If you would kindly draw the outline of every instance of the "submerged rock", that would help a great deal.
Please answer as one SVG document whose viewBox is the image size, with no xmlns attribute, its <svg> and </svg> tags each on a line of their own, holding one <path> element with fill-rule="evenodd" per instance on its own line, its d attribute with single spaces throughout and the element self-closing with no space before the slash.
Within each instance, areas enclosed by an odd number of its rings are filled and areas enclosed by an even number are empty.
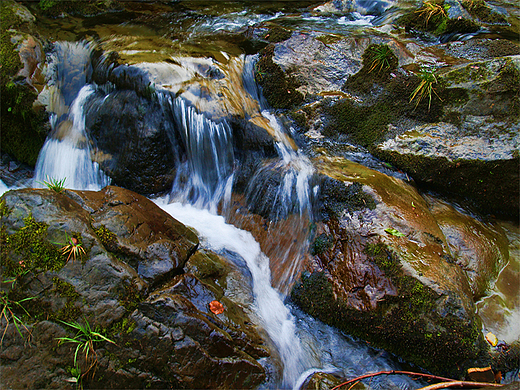
<svg viewBox="0 0 520 390">
<path fill-rule="evenodd" d="M 224 385 L 229 388 L 254 388 L 265 379 L 264 368 L 255 360 L 270 354 L 247 312 L 247 289 L 238 297 L 236 287 L 228 288 L 226 281 L 240 280 L 227 262 L 210 253 L 202 252 L 193 255 L 198 245 L 197 235 L 142 196 L 117 187 L 107 187 L 100 192 L 81 191 L 21 190 L 8 191 L 1 198 L 2 228 L 1 232 L 2 252 L 0 267 L 2 275 L 1 294 L 13 303 L 13 310 L 22 320 L 19 334 L 14 326 L 2 318 L 0 325 L 5 334 L 0 345 L 0 355 L 3 359 L 2 384 L 14 388 L 70 388 L 70 374 L 79 378 L 75 366 L 81 369 L 83 385 L 88 388 L 166 388 L 212 388 Z M 74 337 L 74 330 L 69 324 L 86 324 L 115 343 L 95 341 L 88 359 L 80 353 L 76 364 L 74 357 L 75 345 L 66 342 L 58 343 L 57 337 Z M 223 302 L 224 312 L 218 315 L 211 312 L 208 304 L 214 300 Z"/>
<path fill-rule="evenodd" d="M 303 274 L 301 282 L 294 287 L 292 297 L 305 311 L 325 322 L 366 340 L 432 372 L 455 376 L 462 376 L 462 368 L 482 357 L 484 345 L 468 282 L 462 269 L 456 264 L 444 235 L 421 195 L 409 184 L 341 158 L 320 157 L 316 162 L 321 172 L 336 184 L 326 186 L 325 190 L 333 200 L 338 192 L 344 194 L 345 203 L 323 203 L 325 219 L 318 225 L 317 238 L 312 248 L 316 263 L 311 274 Z"/>
</svg>

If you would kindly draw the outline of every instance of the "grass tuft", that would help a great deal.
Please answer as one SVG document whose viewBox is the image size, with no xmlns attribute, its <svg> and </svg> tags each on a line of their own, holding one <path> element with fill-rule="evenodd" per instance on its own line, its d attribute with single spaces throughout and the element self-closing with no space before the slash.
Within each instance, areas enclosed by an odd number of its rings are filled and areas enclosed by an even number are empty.
<svg viewBox="0 0 520 390">
<path fill-rule="evenodd" d="M 60 193 L 65 189 L 65 184 L 66 178 L 60 179 L 51 178 L 47 175 L 47 181 L 43 180 L 45 181 L 39 182 L 39 183 L 45 186 L 50 190 Z"/>
</svg>

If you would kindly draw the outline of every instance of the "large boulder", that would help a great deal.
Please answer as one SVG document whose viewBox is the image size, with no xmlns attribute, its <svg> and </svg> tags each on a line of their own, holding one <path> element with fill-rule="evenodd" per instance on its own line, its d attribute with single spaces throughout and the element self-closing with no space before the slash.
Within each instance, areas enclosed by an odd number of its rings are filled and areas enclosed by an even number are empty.
<svg viewBox="0 0 520 390">
<path fill-rule="evenodd" d="M 165 114 L 160 104 L 156 101 L 140 96 L 133 90 L 121 90 L 106 95 L 95 95 L 88 104 L 85 115 L 87 131 L 94 143 L 94 160 L 98 162 L 101 168 L 112 180 L 115 185 L 121 186 L 143 194 L 149 194 L 169 191 L 172 186 L 178 161 L 172 141 L 169 136 L 174 133 L 172 122 Z"/>
<path fill-rule="evenodd" d="M 2 228 L 1 232 L 2 252 L 0 267 L 2 277 L 1 294 L 19 320 L 18 332 L 12 316 L 3 317 L 0 325 L 4 336 L 0 345 L 0 353 L 3 363 L 2 380 L 9 388 L 70 388 L 70 380 L 81 380 L 86 387 L 105 388 L 208 388 L 223 384 L 230 388 L 253 388 L 265 379 L 264 368 L 255 360 L 270 355 L 245 306 L 252 299 L 242 276 L 225 260 L 209 252 L 197 251 L 198 240 L 195 234 L 143 196 L 117 187 L 108 187 L 100 192 L 35 190 L 29 189 L 8 191 L 1 198 Z M 90 346 L 88 358 L 81 351 L 75 360 L 76 343 L 58 342 L 59 337 L 76 338 L 74 324 L 88 326 L 116 344 L 99 339 Z M 223 311 L 214 312 L 209 304 L 213 301 L 221 302 Z"/>
<path fill-rule="evenodd" d="M 302 280 L 293 288 L 292 297 L 296 303 L 311 315 L 400 356 L 435 373 L 456 376 L 463 375 L 463 369 L 483 355 L 484 347 L 470 287 L 463 269 L 456 263 L 444 234 L 425 201 L 413 186 L 399 179 L 390 177 L 339 157 L 319 157 L 316 162 L 320 172 L 325 175 L 322 186 L 322 221 L 318 224 L 315 241 L 310 247 L 316 263 L 310 272 L 302 275 Z"/>
<path fill-rule="evenodd" d="M 444 92 L 444 96 L 459 96 L 458 99 L 448 99 L 443 103 L 446 122 L 431 123 L 418 125 L 379 144 L 374 151 L 378 156 L 411 175 L 417 182 L 425 184 L 437 190 L 470 199 L 481 211 L 516 218 L 519 213 L 519 156 L 520 102 L 518 94 L 518 83 L 520 79 L 520 60 L 518 56 L 513 56 L 472 63 L 454 67 L 441 74 L 440 79 L 446 88 Z"/>
</svg>

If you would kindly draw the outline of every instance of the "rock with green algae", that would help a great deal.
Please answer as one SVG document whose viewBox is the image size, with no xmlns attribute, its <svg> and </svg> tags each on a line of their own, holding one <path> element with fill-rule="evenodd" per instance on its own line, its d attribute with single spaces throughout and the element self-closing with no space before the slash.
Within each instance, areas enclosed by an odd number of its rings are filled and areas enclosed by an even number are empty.
<svg viewBox="0 0 520 390">
<path fill-rule="evenodd" d="M 300 283 L 296 284 L 291 295 L 294 301 L 308 313 L 328 323 L 435 373 L 459 377 L 463 375 L 463 368 L 468 367 L 484 355 L 485 348 L 469 285 L 463 270 L 455 263 L 443 233 L 429 209 L 427 204 L 414 187 L 398 179 L 390 177 L 338 157 L 320 157 L 315 162 L 320 172 L 347 186 L 359 185 L 360 199 L 369 194 L 374 205 L 364 207 L 359 205 L 336 212 L 327 221 L 319 222 L 316 234 L 325 233 L 334 241 L 314 256 L 316 263 L 311 273 L 304 274 Z"/>
<path fill-rule="evenodd" d="M 376 155 L 400 169 L 406 172 L 418 182 L 444 192 L 456 195 L 474 204 L 485 213 L 492 213 L 508 217 L 518 217 L 520 204 L 519 191 L 519 158 L 518 151 L 520 139 L 519 132 L 520 127 L 519 123 L 498 122 L 491 117 L 477 116 L 466 116 L 465 121 L 460 127 L 447 123 L 437 123 L 420 126 L 384 142 L 377 146 Z"/>
<path fill-rule="evenodd" d="M 69 388 L 70 368 L 74 366 L 74 345 L 67 343 L 57 344 L 57 337 L 73 336 L 71 328 L 61 322 L 89 322 L 90 326 L 116 342 L 118 346 L 107 343 L 95 343 L 97 363 L 95 375 L 84 378 L 83 385 L 90 388 L 153 387 L 208 388 L 224 382 L 230 388 L 248 388 L 256 386 L 265 379 L 264 369 L 254 359 L 269 354 L 247 316 L 241 318 L 244 308 L 224 298 L 225 290 L 216 290 L 188 274 L 163 287 L 175 274 L 182 273 L 184 265 L 197 246 L 198 240 L 190 230 L 172 218 L 148 199 L 124 189 L 108 187 L 103 192 L 34 190 L 29 189 L 8 191 L 1 198 L 2 281 L 17 276 L 16 283 L 1 283 L 2 294 L 14 302 L 26 298 L 33 298 L 21 303 L 25 310 L 14 310 L 28 328 L 21 327 L 22 338 L 11 323 L 7 329 L 0 348 L 3 363 L 2 382 L 11 388 Z M 198 308 L 191 300 L 200 304 L 203 298 L 221 299 L 233 314 L 234 324 L 210 312 L 206 303 Z M 72 238 L 84 249 L 68 260 L 62 249 Z M 196 285 L 199 297 L 183 287 Z M 88 368 L 81 355 L 78 361 L 84 372 Z M 2 332 L 8 324 L 2 319 Z"/>
</svg>

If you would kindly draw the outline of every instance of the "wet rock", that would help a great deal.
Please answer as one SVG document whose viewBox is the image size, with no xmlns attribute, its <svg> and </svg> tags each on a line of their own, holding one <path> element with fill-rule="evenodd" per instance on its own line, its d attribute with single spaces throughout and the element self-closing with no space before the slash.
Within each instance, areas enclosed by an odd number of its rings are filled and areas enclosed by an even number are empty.
<svg viewBox="0 0 520 390">
<path fill-rule="evenodd" d="M 74 191 L 71 196 L 86 210 L 90 210 L 93 229 L 102 228 L 112 233 L 114 238 L 108 244 L 111 251 L 120 254 L 128 264 L 132 265 L 141 278 L 153 285 L 173 274 L 179 273 L 187 260 L 196 249 L 198 245 L 198 239 L 192 231 L 179 222 L 172 218 L 144 196 L 110 185 L 99 192 L 81 191 Z"/>
<path fill-rule="evenodd" d="M 458 376 L 463 373 L 454 367 L 465 365 L 481 356 L 484 346 L 467 279 L 461 268 L 455 264 L 445 237 L 425 201 L 411 185 L 338 157 L 321 157 L 315 161 L 321 173 L 335 181 L 335 191 L 344 186 L 343 192 L 348 195 L 344 208 L 326 206 L 329 218 L 319 224 L 316 233 L 318 237 L 325 237 L 327 244 L 318 246 L 315 251 L 313 272 L 302 275 L 302 281 L 293 288 L 292 297 L 304 310 L 330 324 L 377 345 L 431 371 Z M 413 349 L 401 347 L 413 344 Z"/>
<path fill-rule="evenodd" d="M 519 159 L 517 152 L 520 140 L 518 133 L 519 123 L 498 122 L 491 117 L 467 116 L 466 121 L 459 128 L 452 124 L 442 123 L 420 126 L 377 146 L 377 155 L 406 172 L 417 181 L 441 191 L 451 193 L 467 199 L 486 213 L 494 213 L 508 217 L 519 216 L 519 173 L 518 169 Z"/>
<path fill-rule="evenodd" d="M 254 359 L 270 355 L 244 305 L 252 300 L 247 285 L 225 261 L 208 252 L 197 252 L 185 270 L 193 272 L 177 276 L 197 247 L 198 241 L 194 233 L 165 213 L 151 201 L 133 192 L 118 187 L 107 187 L 102 192 L 70 191 L 59 193 L 48 190 L 12 190 L 2 195 L 1 270 L 3 279 L 16 277 L 16 283 L 4 282 L 0 286 L 3 295 L 14 302 L 18 300 L 25 310 L 20 336 L 13 324 L 7 327 L 4 317 L 0 323 L 0 328 L 7 331 L 0 346 L 3 383 L 12 388 L 70 388 L 75 346 L 70 343 L 58 343 L 57 337 L 73 337 L 75 331 L 65 323 L 88 323 L 91 328 L 117 343 L 93 342 L 94 352 L 87 360 L 83 354 L 78 355 L 78 365 L 84 374 L 91 365 L 95 366 L 95 374 L 82 377 L 86 388 L 166 388 L 214 388 L 224 385 L 229 388 L 249 388 L 258 386 L 265 378 L 264 368 Z M 209 302 L 217 299 L 224 304 L 224 312 L 216 315 L 210 311 Z M 67 259 L 67 252 L 62 253 L 66 243 L 82 247 Z M 154 290 L 155 285 L 170 281 Z"/>
<path fill-rule="evenodd" d="M 444 48 L 447 55 L 454 57 L 461 58 L 471 61 L 478 61 L 491 59 L 497 57 L 511 56 L 520 54 L 520 47 L 509 40 L 503 39 L 474 39 L 466 41 L 457 41 L 448 43 L 439 47 Z"/>
<path fill-rule="evenodd" d="M 174 132 L 173 125 L 157 101 L 138 96 L 136 92 L 129 90 L 122 90 L 111 93 L 106 96 L 100 95 L 95 96 L 87 105 L 86 114 L 86 128 L 95 145 L 93 152 L 93 160 L 99 163 L 102 170 L 111 177 L 113 184 L 144 194 L 154 194 L 169 191 L 173 183 L 176 167 L 179 163 L 176 156 L 173 152 L 175 139 L 168 136 Z"/>
<path fill-rule="evenodd" d="M 301 33 L 294 34 L 289 40 L 276 44 L 272 61 L 282 69 L 287 76 L 294 77 L 301 85 L 296 89 L 306 96 L 313 95 L 329 91 L 340 91 L 347 77 L 357 72 L 361 67 L 361 56 L 364 50 L 369 45 L 369 40 L 347 39 L 343 39 L 325 43 L 318 39 L 309 35 Z"/>
<path fill-rule="evenodd" d="M 430 198 L 430 209 L 445 237 L 455 262 L 464 270 L 469 280 L 474 300 L 478 301 L 492 285 L 499 273 L 507 263 L 509 259 L 508 239 L 501 227 L 496 224 L 477 220 L 468 215 L 462 213 L 446 203 Z"/>
</svg>

